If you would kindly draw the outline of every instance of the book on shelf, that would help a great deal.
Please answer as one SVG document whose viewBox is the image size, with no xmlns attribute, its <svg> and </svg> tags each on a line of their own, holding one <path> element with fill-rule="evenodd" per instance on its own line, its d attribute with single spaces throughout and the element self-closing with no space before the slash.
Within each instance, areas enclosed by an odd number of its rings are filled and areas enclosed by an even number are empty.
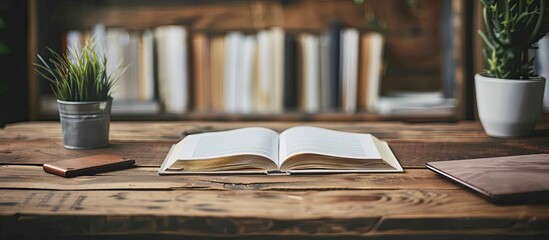
<svg viewBox="0 0 549 240">
<path fill-rule="evenodd" d="M 188 65 L 188 48 L 187 29 L 182 26 L 172 25 L 157 27 L 154 32 L 157 43 L 158 60 L 157 64 L 158 68 L 158 78 L 160 99 L 164 105 L 164 109 L 167 113 L 180 114 L 187 112 L 190 98 L 189 96 Z"/>
<path fill-rule="evenodd" d="M 328 33 L 323 33 L 325 34 L 320 35 L 319 43 L 320 47 L 320 62 L 319 60 L 320 68 L 320 80 L 319 84 L 320 90 L 320 107 L 321 111 L 326 112 L 337 110 L 332 107 L 332 99 L 335 90 L 332 85 L 330 77 L 330 66 L 331 60 L 329 55 L 330 47 L 330 39 Z"/>
<path fill-rule="evenodd" d="M 301 111 L 308 113 L 316 113 L 320 111 L 320 44 L 319 37 L 315 35 L 306 33 L 300 36 L 301 54 L 299 61 L 302 61 L 301 68 L 302 68 L 300 77 L 301 81 L 300 85 L 301 107 Z"/>
<path fill-rule="evenodd" d="M 242 47 L 244 39 L 244 35 L 239 32 L 231 32 L 226 35 L 224 48 L 225 52 L 224 94 L 224 108 L 225 112 L 230 113 L 236 113 L 238 108 L 237 104 L 238 104 L 237 98 L 240 90 L 238 83 L 241 78 L 241 70 L 240 66 L 242 63 Z"/>
<path fill-rule="evenodd" d="M 351 28 L 347 28 L 342 31 L 341 48 L 341 80 L 342 84 L 341 93 L 342 98 L 341 103 L 342 111 L 346 113 L 354 113 L 357 109 L 357 82 L 358 62 L 359 40 L 359 35 L 358 30 Z"/>
<path fill-rule="evenodd" d="M 257 42 L 255 36 L 249 35 L 242 39 L 242 49 L 241 56 L 242 60 L 238 70 L 240 71 L 240 78 L 237 79 L 237 87 L 238 89 L 236 97 L 237 97 L 237 113 L 251 113 L 254 109 L 253 101 L 254 97 L 253 86 L 253 80 L 255 67 L 255 63 L 254 58 L 256 54 L 256 48 Z"/>
<path fill-rule="evenodd" d="M 276 51 L 283 50 L 278 48 L 279 39 L 276 39 L 282 35 L 275 30 L 266 30 L 262 30 L 257 33 L 258 48 L 257 63 L 258 61 L 257 71 L 257 75 L 255 87 L 256 99 L 255 97 L 256 107 L 256 112 L 263 113 L 274 113 L 278 111 L 277 96 L 278 91 L 281 91 L 276 81 L 279 76 L 276 72 L 280 67 L 275 59 Z"/>
<path fill-rule="evenodd" d="M 188 136 L 172 147 L 159 170 L 159 174 L 218 174 L 241 173 L 339 173 L 362 172 L 402 172 L 403 170 L 387 143 L 370 134 L 344 132 L 308 126 L 298 126 L 286 130 L 279 134 L 269 128 L 254 127 L 218 132 L 205 133 Z"/>
<path fill-rule="evenodd" d="M 126 70 L 120 73 L 119 79 L 115 82 L 114 87 L 115 90 L 112 95 L 113 99 L 133 100 L 137 100 L 139 92 L 138 87 L 138 77 L 139 73 L 138 64 L 138 54 L 139 50 L 138 43 L 138 35 L 125 29 L 119 28 L 110 28 L 106 30 L 105 36 L 107 63 L 107 74 L 113 74 L 119 66 L 127 66 Z"/>
<path fill-rule="evenodd" d="M 201 32 L 197 32 L 192 35 L 192 60 L 193 72 L 192 70 L 193 95 L 194 110 L 197 112 L 205 112 L 211 109 L 210 103 L 211 97 L 211 92 L 210 81 L 208 65 L 209 63 L 209 45 L 208 38 L 207 34 Z"/>
<path fill-rule="evenodd" d="M 284 76 L 284 58 L 284 36 L 285 34 L 283 29 L 275 27 L 270 30 L 272 39 L 273 49 L 273 79 L 272 77 L 273 85 L 273 91 L 271 103 L 272 105 L 272 113 L 279 113 L 283 112 L 283 105 Z"/>
<path fill-rule="evenodd" d="M 256 93 L 255 103 L 257 112 L 262 113 L 269 113 L 271 110 L 273 82 L 273 50 L 271 32 L 267 30 L 262 30 L 257 33 L 258 49 L 258 57 L 257 62 L 258 62 L 256 79 L 254 92 Z"/>
<path fill-rule="evenodd" d="M 331 87 L 330 96 L 326 96 L 330 99 L 330 108 L 338 111 L 341 107 L 341 90 L 342 86 L 341 81 L 341 67 L 340 63 L 341 59 L 341 32 L 342 28 L 341 24 L 337 22 L 330 23 L 327 33 L 328 43 L 328 72 L 329 80 Z"/>
<path fill-rule="evenodd" d="M 380 96 L 380 86 L 383 55 L 383 48 L 384 38 L 380 33 L 374 32 L 370 32 L 360 35 L 360 50 L 359 63 L 358 92 L 357 103 L 359 111 L 377 112 L 379 96 Z"/>
<path fill-rule="evenodd" d="M 209 67 L 210 67 L 211 87 L 211 95 L 212 107 L 211 111 L 218 112 L 224 112 L 224 103 L 225 95 L 224 91 L 225 87 L 224 80 L 225 66 L 226 66 L 224 57 L 225 57 L 225 35 L 216 35 L 211 37 L 210 44 L 210 62 Z"/>
<path fill-rule="evenodd" d="M 139 42 L 139 77 L 138 75 L 139 81 L 138 88 L 139 90 L 138 99 L 144 101 L 155 101 L 155 83 L 154 60 L 154 36 L 151 30 L 148 29 L 143 31 L 141 38 Z"/>
<path fill-rule="evenodd" d="M 283 98 L 284 103 L 283 106 L 284 110 L 297 110 L 298 104 L 298 99 L 297 101 L 298 93 L 297 54 L 297 47 L 296 36 L 293 34 L 285 34 L 284 39 L 284 75 Z"/>
<path fill-rule="evenodd" d="M 77 34 L 82 36 L 81 45 L 74 45 L 70 40 L 71 36 L 67 35 L 68 39 L 67 43 L 69 47 L 76 46 L 80 48 L 84 42 L 89 41 L 93 37 L 98 56 L 101 60 L 105 55 L 108 59 L 106 69 L 107 73 L 111 74 L 120 66 L 127 66 L 126 70 L 118 73 L 120 76 L 114 85 L 113 98 L 125 101 L 150 101 L 154 100 L 154 79 L 152 75 L 152 40 L 147 34 L 120 28 L 107 28 L 101 24 L 96 24 L 91 32 L 85 32 Z M 80 31 L 70 31 L 74 33 Z"/>
</svg>

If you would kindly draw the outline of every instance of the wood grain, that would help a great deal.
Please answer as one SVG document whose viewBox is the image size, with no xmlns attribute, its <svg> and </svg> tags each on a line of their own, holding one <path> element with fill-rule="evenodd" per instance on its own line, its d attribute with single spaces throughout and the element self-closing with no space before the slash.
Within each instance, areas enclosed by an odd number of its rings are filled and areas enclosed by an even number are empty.
<svg viewBox="0 0 549 240">
<path fill-rule="evenodd" d="M 61 222 L 54 229 L 44 229 L 45 233 L 57 231 L 67 234 L 107 234 L 111 233 L 144 234 L 157 231 L 176 232 L 181 235 L 238 236 L 251 236 L 259 234 L 272 234 L 325 236 L 347 234 L 357 235 L 376 234 L 430 233 L 440 233 L 442 229 L 456 233 L 465 233 L 490 229 L 490 234 L 517 233 L 527 230 L 531 233 L 547 233 L 548 229 L 544 227 L 549 221 L 549 205 L 513 206 L 501 207 L 492 205 L 467 192 L 459 190 L 382 190 L 360 191 L 293 192 L 217 191 L 88 191 L 84 192 L 56 191 L 37 191 L 5 190 L 0 197 L 0 215 L 3 223 L 0 228 L 14 225 L 28 228 L 32 224 L 36 226 L 47 226 L 46 221 Z M 7 217 L 15 214 L 28 217 L 17 219 Z M 446 221 L 457 223 L 445 226 Z"/>
<path fill-rule="evenodd" d="M 0 169 L 0 189 L 40 189 L 63 190 L 96 190 L 119 189 L 136 189 L 140 190 L 147 189 L 167 190 L 176 189 L 203 190 L 267 190 L 290 191 L 316 190 L 320 191 L 337 190 L 386 189 L 462 189 L 457 185 L 451 183 L 426 169 L 408 169 L 405 174 L 342 174 L 316 175 L 269 176 L 263 175 L 223 175 L 217 176 L 213 175 L 163 176 L 158 176 L 158 168 L 141 167 L 125 170 L 98 174 L 93 176 L 84 176 L 73 178 L 64 178 L 44 172 L 41 167 L 33 166 L 2 165 Z"/>
<path fill-rule="evenodd" d="M 111 122 L 110 131 L 110 141 L 139 142 L 169 142 L 174 143 L 180 140 L 187 131 L 199 131 L 226 130 L 244 127 L 266 127 L 280 132 L 293 126 L 306 125 L 321 127 L 344 131 L 366 133 L 371 133 L 383 140 L 417 142 L 475 142 L 506 141 L 502 139 L 490 138 L 484 132 L 479 122 L 441 123 L 419 123 L 415 124 L 396 122 L 216 122 L 194 121 L 146 122 Z M 43 139 L 52 140 L 61 140 L 61 134 L 60 127 L 58 122 L 28 122 L 12 124 L 0 131 L 0 144 L 14 139 L 27 140 Z M 549 136 L 549 122 L 539 122 L 533 136 L 518 140 L 543 139 Z"/>
<path fill-rule="evenodd" d="M 85 150 L 71 150 L 63 148 L 62 141 L 58 140 L 49 141 L 45 140 L 14 140 L 7 143 L 0 145 L 0 164 L 38 165 L 66 159 L 96 155 L 101 154 L 114 154 L 129 158 L 136 160 L 136 165 L 140 166 L 159 167 L 162 163 L 173 143 L 141 143 L 137 142 L 129 143 L 123 143 L 119 141 L 111 141 L 110 145 L 106 148 Z"/>
<path fill-rule="evenodd" d="M 420 124 L 387 122 L 112 122 L 111 127 L 111 147 L 103 149 L 80 151 L 62 149 L 59 122 L 37 122 L 13 124 L 0 131 L 0 230 L 0 239 L 24 238 L 37 231 L 46 235 L 66 237 L 133 236 L 151 235 L 179 237 L 186 236 L 207 238 L 213 236 L 256 237 L 285 235 L 297 238 L 308 237 L 371 237 L 385 239 L 408 237 L 419 239 L 429 236 L 474 237 L 489 238 L 493 236 L 524 238 L 549 236 L 549 204 L 537 204 L 502 206 L 493 204 L 425 169 L 414 169 L 429 161 L 539 153 L 547 153 L 549 149 L 549 123 L 541 122 L 533 136 L 519 139 L 499 139 L 486 137 L 479 122 Z M 206 176 L 202 175 L 182 176 L 157 176 L 157 170 L 169 147 L 187 134 L 208 131 L 224 130 L 250 126 L 262 126 L 281 131 L 295 125 L 309 125 L 354 132 L 368 132 L 388 141 L 395 154 L 406 168 L 406 173 L 388 174 L 342 174 L 275 176 L 253 175 Z M 92 155 L 98 153 L 110 153 L 135 156 L 139 167 L 126 170 L 67 179 L 43 172 L 39 164 L 61 158 Z"/>
<path fill-rule="evenodd" d="M 62 148 L 62 140 L 49 141 L 45 140 L 24 140 L 16 139 L 0 145 L 0 164 L 40 165 L 59 160 L 107 153 L 116 154 L 135 159 L 138 166 L 159 167 L 166 156 L 173 142 L 127 142 L 111 140 L 109 148 L 76 151 Z M 389 140 L 389 144 L 393 152 L 403 167 L 423 168 L 426 162 L 475 158 L 493 157 L 542 153 L 549 153 L 549 141 L 542 138 L 533 138 L 520 140 L 495 140 L 484 142 L 417 142 L 394 140 Z"/>
<path fill-rule="evenodd" d="M 548 124 L 540 124 L 535 135 L 527 138 L 513 139 L 499 139 L 487 137 L 478 123 L 474 122 L 467 123 L 407 124 L 390 122 L 358 123 L 336 123 L 314 122 L 307 123 L 295 122 L 197 122 L 111 122 L 110 144 L 108 148 L 89 150 L 69 150 L 62 148 L 61 134 L 59 124 L 55 122 L 34 122 L 13 124 L 0 131 L 0 164 L 24 164 L 39 165 L 59 160 L 105 153 L 116 154 L 135 159 L 138 166 L 158 167 L 163 161 L 172 144 L 177 143 L 185 134 L 234 129 L 243 127 L 258 126 L 270 128 L 280 132 L 288 128 L 304 124 L 351 132 L 371 133 L 383 140 L 388 141 L 391 149 L 404 168 L 417 167 L 423 168 L 426 162 L 436 161 L 544 153 L 549 153 L 549 143 L 546 139 L 549 135 Z"/>
</svg>

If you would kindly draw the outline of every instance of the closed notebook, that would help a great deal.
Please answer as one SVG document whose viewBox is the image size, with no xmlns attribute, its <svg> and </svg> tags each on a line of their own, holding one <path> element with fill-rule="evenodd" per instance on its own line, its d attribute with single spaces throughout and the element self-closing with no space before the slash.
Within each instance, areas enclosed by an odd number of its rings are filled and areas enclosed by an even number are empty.
<svg viewBox="0 0 549 240">
<path fill-rule="evenodd" d="M 428 168 L 478 193 L 494 202 L 501 203 L 518 203 L 543 202 L 549 200 L 549 154 L 537 154 L 533 155 L 527 155 L 476 159 L 448 161 L 430 162 L 426 164 Z"/>
<path fill-rule="evenodd" d="M 91 175 L 103 172 L 113 171 L 128 168 L 135 164 L 135 160 L 125 158 L 121 156 L 110 154 L 99 154 L 101 155 L 96 155 L 84 157 L 68 159 L 58 161 L 44 164 L 43 167 L 44 171 L 64 177 L 72 177 L 84 175 Z"/>
</svg>

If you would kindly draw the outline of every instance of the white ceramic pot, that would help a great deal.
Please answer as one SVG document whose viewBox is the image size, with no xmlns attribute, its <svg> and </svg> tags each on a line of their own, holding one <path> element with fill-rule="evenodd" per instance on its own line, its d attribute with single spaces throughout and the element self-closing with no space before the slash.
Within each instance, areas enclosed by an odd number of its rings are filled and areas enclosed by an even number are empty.
<svg viewBox="0 0 549 240">
<path fill-rule="evenodd" d="M 545 78 L 541 77 L 525 80 L 501 79 L 482 76 L 481 74 L 475 74 L 475 80 L 477 107 L 481 123 L 485 131 L 489 136 L 496 137 L 517 137 L 530 135 L 541 115 L 543 96 L 544 92 Z"/>
</svg>

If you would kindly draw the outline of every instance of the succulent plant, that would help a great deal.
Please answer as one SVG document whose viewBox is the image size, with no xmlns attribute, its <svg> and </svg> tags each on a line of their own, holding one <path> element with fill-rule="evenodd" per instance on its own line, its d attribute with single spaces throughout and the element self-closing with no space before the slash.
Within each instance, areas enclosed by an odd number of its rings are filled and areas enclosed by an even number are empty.
<svg viewBox="0 0 549 240">
<path fill-rule="evenodd" d="M 533 70 L 533 59 L 528 57 L 528 50 L 532 48 L 535 43 L 549 31 L 549 0 L 480 0 L 484 7 L 483 12 L 484 20 L 486 27 L 485 31 L 479 30 L 479 34 L 486 44 L 484 51 L 484 56 L 488 67 L 485 71 L 484 75 L 491 77 L 507 79 L 527 79 L 534 75 Z"/>
</svg>

